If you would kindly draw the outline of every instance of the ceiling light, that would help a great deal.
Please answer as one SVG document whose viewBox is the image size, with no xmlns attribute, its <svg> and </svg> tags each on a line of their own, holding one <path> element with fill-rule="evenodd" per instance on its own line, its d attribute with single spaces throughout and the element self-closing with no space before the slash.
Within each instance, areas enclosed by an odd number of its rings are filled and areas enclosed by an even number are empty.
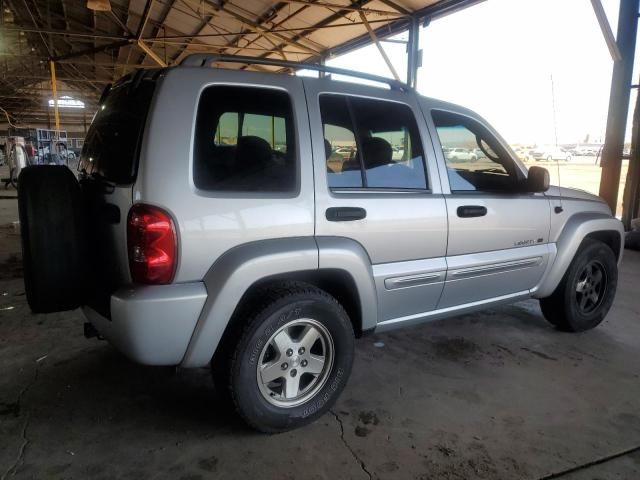
<svg viewBox="0 0 640 480">
<path fill-rule="evenodd" d="M 85 108 L 85 104 L 81 101 L 73 98 L 69 96 L 61 96 L 58 100 L 58 108 L 64 108 L 81 109 Z M 56 105 L 53 99 L 49 99 L 48 103 L 50 108 L 52 108 Z"/>
</svg>

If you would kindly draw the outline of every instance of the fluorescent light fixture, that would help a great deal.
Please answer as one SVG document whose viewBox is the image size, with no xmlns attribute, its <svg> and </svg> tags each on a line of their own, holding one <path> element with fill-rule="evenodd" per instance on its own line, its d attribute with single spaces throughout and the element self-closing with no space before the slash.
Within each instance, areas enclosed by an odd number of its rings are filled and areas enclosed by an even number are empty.
<svg viewBox="0 0 640 480">
<path fill-rule="evenodd" d="M 73 98 L 69 96 L 61 96 L 58 100 L 58 108 L 82 109 L 85 108 L 85 104 L 81 101 Z M 54 99 L 49 99 L 48 103 L 50 108 L 54 108 L 55 104 Z"/>
</svg>

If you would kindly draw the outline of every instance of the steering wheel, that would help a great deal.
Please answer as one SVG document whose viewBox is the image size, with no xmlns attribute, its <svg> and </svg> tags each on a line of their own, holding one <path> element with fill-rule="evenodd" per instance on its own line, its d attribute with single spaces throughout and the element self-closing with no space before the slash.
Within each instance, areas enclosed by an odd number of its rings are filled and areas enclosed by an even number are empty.
<svg viewBox="0 0 640 480">
<path fill-rule="evenodd" d="M 481 151 L 485 154 L 486 157 L 493 161 L 497 163 L 500 163 L 500 158 L 492 154 L 490 154 L 485 146 L 486 142 L 478 135 L 476 135 L 476 142 Z"/>
</svg>

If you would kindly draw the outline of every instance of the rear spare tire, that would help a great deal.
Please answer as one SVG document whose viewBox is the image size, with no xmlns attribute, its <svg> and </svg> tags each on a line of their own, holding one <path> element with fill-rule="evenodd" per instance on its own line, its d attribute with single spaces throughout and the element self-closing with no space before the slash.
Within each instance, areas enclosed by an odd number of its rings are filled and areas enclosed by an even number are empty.
<svg viewBox="0 0 640 480">
<path fill-rule="evenodd" d="M 86 287 L 84 262 L 85 258 L 85 229 L 81 188 L 73 173 L 65 166 L 28 166 L 21 171 L 18 184 L 18 202 L 21 230 L 25 288 L 28 303 L 33 313 L 48 313 L 75 309 L 82 304 Z"/>
</svg>

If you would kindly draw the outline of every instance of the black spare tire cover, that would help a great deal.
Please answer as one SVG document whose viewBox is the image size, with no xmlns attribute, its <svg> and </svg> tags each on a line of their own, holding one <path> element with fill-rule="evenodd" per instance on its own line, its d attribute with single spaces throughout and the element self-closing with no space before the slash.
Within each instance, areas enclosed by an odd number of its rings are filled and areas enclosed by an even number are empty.
<svg viewBox="0 0 640 480">
<path fill-rule="evenodd" d="M 65 166 L 41 165 L 26 167 L 21 171 L 18 184 L 18 203 L 21 228 L 25 289 L 29 306 L 34 313 L 48 313 L 75 309 L 83 303 L 86 287 L 85 283 L 86 237 L 81 188 L 73 173 Z"/>
</svg>

